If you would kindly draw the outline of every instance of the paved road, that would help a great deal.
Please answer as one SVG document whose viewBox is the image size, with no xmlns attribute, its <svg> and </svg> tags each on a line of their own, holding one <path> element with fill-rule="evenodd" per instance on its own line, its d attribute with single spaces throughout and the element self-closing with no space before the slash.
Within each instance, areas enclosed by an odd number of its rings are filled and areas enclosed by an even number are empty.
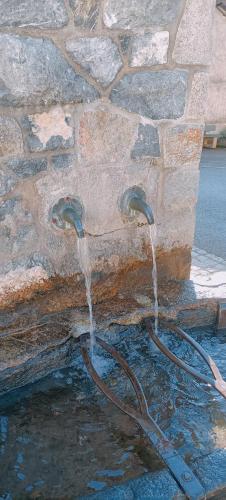
<svg viewBox="0 0 226 500">
<path fill-rule="evenodd" d="M 196 214 L 196 223 L 195 246 L 208 252 L 216 255 L 226 260 L 226 149 L 222 149 L 210 150 L 204 149 L 202 154 L 200 178 L 199 196 Z"/>
</svg>

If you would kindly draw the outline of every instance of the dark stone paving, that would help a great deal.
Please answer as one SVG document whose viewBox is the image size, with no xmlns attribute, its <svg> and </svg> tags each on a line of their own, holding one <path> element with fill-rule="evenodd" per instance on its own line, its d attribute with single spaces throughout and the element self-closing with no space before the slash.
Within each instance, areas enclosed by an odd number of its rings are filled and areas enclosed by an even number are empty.
<svg viewBox="0 0 226 500">
<path fill-rule="evenodd" d="M 158 473 L 148 473 L 137 479 L 129 481 L 118 487 L 114 487 L 107 489 L 103 492 L 98 493 L 80 498 L 80 500 L 92 499 L 93 500 L 140 500 L 158 500 L 185 499 L 185 495 L 183 495 L 171 475 L 166 471 L 162 471 Z M 226 454 L 225 450 L 218 450 L 209 455 L 194 461 L 193 469 L 205 489 L 207 497 L 217 500 L 226 499 Z"/>
<path fill-rule="evenodd" d="M 219 257 L 226 259 L 226 149 L 222 149 L 210 150 L 204 149 L 202 156 L 199 195 L 196 214 L 196 223 L 195 246 Z"/>
</svg>

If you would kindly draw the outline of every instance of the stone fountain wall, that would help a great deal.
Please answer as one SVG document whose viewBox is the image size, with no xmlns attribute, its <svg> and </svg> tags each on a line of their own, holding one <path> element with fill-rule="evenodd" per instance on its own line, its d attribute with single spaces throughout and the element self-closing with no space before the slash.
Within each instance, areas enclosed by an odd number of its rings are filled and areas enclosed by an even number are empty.
<svg viewBox="0 0 226 500">
<path fill-rule="evenodd" d="M 53 228 L 49 214 L 50 208 L 62 196 L 79 196 L 85 208 L 85 229 L 88 234 L 93 268 L 94 301 L 104 300 L 126 288 L 133 291 L 150 281 L 150 249 L 148 228 L 142 216 L 132 223 L 121 218 L 117 202 L 126 188 L 135 185 L 143 186 L 154 211 L 158 230 L 157 253 L 160 279 L 183 279 L 189 276 L 191 247 L 193 239 L 200 156 L 202 146 L 203 126 L 211 49 L 211 37 L 214 0 L 48 0 L 0 0 L 0 269 L 0 290 L 2 307 L 56 286 L 60 290 L 64 283 L 75 283 L 78 294 L 73 292 L 72 303 L 79 305 L 85 301 L 79 290 L 84 289 L 80 274 L 74 231 L 65 232 Z"/>
<path fill-rule="evenodd" d="M 210 69 L 210 73 L 208 97 L 208 106 L 206 118 L 206 122 L 209 126 L 207 129 L 214 131 L 218 133 L 224 131 L 223 135 L 226 136 L 226 101 L 225 97 L 226 93 L 226 14 L 225 16 L 216 8 L 214 16 L 213 32 L 212 55 L 212 59 Z M 215 125 L 212 128 L 211 125 Z"/>
</svg>

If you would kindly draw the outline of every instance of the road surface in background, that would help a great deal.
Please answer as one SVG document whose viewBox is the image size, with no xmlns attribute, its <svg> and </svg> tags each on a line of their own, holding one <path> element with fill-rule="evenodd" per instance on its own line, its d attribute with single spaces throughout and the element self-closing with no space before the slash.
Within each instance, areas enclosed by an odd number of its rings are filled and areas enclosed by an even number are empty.
<svg viewBox="0 0 226 500">
<path fill-rule="evenodd" d="M 199 194 L 196 212 L 196 228 L 194 245 L 200 249 L 202 249 L 211 254 L 213 254 L 226 260 L 226 149 L 216 149 L 214 150 L 204 149 L 202 156 L 200 170 L 200 177 Z"/>
</svg>

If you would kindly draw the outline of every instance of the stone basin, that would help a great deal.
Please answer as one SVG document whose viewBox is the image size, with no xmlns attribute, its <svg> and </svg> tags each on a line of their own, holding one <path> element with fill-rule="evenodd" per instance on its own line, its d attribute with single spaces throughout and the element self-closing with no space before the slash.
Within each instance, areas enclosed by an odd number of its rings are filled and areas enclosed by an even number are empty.
<svg viewBox="0 0 226 500">
<path fill-rule="evenodd" d="M 3 472 L 0 479 L 0 498 L 86 498 L 90 496 L 97 500 L 125 498 L 132 499 L 155 498 L 184 498 L 177 485 L 142 432 L 131 419 L 123 414 L 102 396 L 88 376 L 82 360 L 76 336 L 88 330 L 87 310 L 75 311 L 70 309 L 40 316 L 41 306 L 37 303 L 30 306 L 30 324 L 27 324 L 27 305 L 4 316 L 5 326 L 1 331 L 12 336 L 2 339 L 0 393 L 0 461 Z M 102 317 L 102 323 L 99 323 L 98 334 L 119 350 L 128 361 L 143 386 L 152 416 L 195 473 L 206 490 L 207 498 L 225 499 L 226 489 L 226 401 L 211 389 L 194 381 L 173 365 L 150 342 L 142 322 L 137 323 L 141 309 L 133 307 L 128 311 L 128 324 L 133 317 L 134 325 L 125 324 L 126 301 L 122 303 L 122 317 L 118 316 L 118 325 L 113 322 L 114 309 L 112 304 L 110 323 L 109 305 L 102 304 L 101 310 L 96 310 Z M 215 360 L 225 378 L 226 331 L 216 333 L 212 325 L 189 330 L 191 334 Z M 129 403 L 133 403 L 133 391 L 112 360 L 99 348 L 96 352 L 95 365 L 100 373 L 115 391 Z M 164 340 L 175 353 L 202 370 L 203 365 L 190 347 L 163 332 Z M 191 318 L 177 302 L 177 313 L 188 324 Z M 193 311 L 193 320 L 201 321 L 203 313 L 199 316 Z M 149 307 L 146 303 L 146 316 Z"/>
</svg>

